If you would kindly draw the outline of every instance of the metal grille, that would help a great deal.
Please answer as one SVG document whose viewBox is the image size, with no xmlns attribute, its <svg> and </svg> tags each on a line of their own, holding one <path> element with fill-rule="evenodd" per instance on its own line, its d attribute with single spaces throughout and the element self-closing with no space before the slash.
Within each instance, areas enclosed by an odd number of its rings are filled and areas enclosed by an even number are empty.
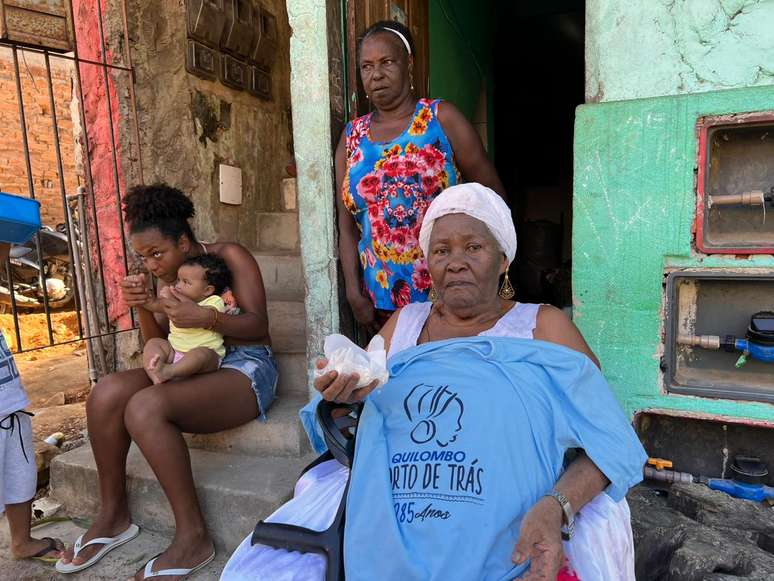
<svg viewBox="0 0 774 581">
<path fill-rule="evenodd" d="M 135 328 L 134 314 L 127 310 L 131 323 L 119 329 L 111 325 L 108 300 L 116 291 L 106 277 L 100 228 L 108 217 L 118 223 L 124 274 L 130 271 L 121 208 L 122 184 L 114 116 L 117 108 L 110 88 L 117 86 L 116 77 L 122 77 L 120 87 L 128 89 L 128 106 L 121 109 L 131 127 L 130 154 L 135 171 L 133 180 L 142 182 L 142 167 L 125 0 L 75 0 L 79 12 L 73 10 L 74 0 L 66 0 L 66 7 L 72 16 L 68 21 L 72 43 L 72 52 L 64 52 L 7 38 L 0 40 L 0 54 L 10 55 L 21 139 L 13 147 L 23 152 L 27 191 L 10 191 L 37 199 L 40 192 L 35 177 L 34 158 L 41 158 L 41 138 L 35 144 L 35 156 L 31 151 L 28 107 L 41 107 L 40 102 L 31 103 L 23 88 L 24 74 L 36 82 L 27 66 L 28 55 L 42 63 L 44 80 L 48 99 L 46 114 L 50 123 L 51 139 L 42 146 L 53 149 L 59 192 L 57 203 L 61 205 L 63 221 L 58 227 L 41 230 L 26 248 L 13 248 L 11 257 L 4 266 L 5 276 L 0 278 L 0 299 L 13 316 L 16 351 L 27 351 L 75 341 L 88 340 L 90 360 L 99 369 L 107 372 L 101 338 Z M 52 76 L 52 63 L 69 62 L 71 67 L 73 101 L 78 103 L 71 120 L 80 138 L 72 137 L 76 157 L 81 156 L 82 174 L 77 176 L 77 188 L 67 183 L 63 155 L 61 124 Z M 23 335 L 24 313 L 41 312 L 45 317 L 47 340 L 45 345 L 25 345 Z M 89 52 L 99 58 L 83 58 L 79 56 L 78 32 L 95 23 L 78 22 L 83 14 L 93 9 L 99 41 L 98 50 L 89 45 Z M 90 142 L 91 126 L 95 119 L 107 120 L 109 140 L 97 146 L 112 166 L 109 171 L 102 166 L 95 172 L 92 156 L 96 146 Z M 77 327 L 68 337 L 57 337 L 51 316 L 63 307 L 68 307 L 76 312 Z M 104 88 L 104 98 L 92 102 L 104 107 L 103 113 L 85 108 L 85 89 L 96 90 L 94 86 L 85 87 L 81 79 L 85 75 L 92 81 L 101 77 Z M 121 48 L 120 54 L 111 54 L 106 44 L 106 15 L 111 25 L 116 42 Z M 95 197 L 95 186 L 115 191 L 115 204 L 106 204 Z M 3 189 L 3 168 L 0 166 L 0 189 Z M 122 32 L 115 32 L 117 20 L 122 23 Z M 11 100 L 13 95 L 0 95 L 0 100 Z M 45 203 L 52 204 L 50 196 Z"/>
</svg>

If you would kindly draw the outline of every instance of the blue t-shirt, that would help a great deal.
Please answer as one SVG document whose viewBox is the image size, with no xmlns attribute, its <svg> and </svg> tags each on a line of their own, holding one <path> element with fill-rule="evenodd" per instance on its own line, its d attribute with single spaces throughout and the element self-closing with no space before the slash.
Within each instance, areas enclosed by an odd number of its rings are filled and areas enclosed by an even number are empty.
<svg viewBox="0 0 774 581">
<path fill-rule="evenodd" d="M 18 370 L 16 367 L 12 354 L 5 340 L 4 335 L 0 331 L 0 420 L 9 414 L 23 409 L 29 405 L 29 400 L 25 391 L 22 386 Z"/>
<path fill-rule="evenodd" d="M 562 474 L 565 451 L 581 447 L 611 482 L 606 492 L 617 501 L 639 480 L 647 457 L 628 420 L 598 369 L 586 356 L 563 347 L 535 340 L 478 337 L 435 342 L 408 349 L 389 359 L 390 382 L 369 396 L 358 427 L 356 453 L 348 498 L 344 554 L 347 581 L 380 579 L 465 581 L 514 579 L 524 573 L 528 565 L 514 566 L 511 557 L 525 513 L 553 487 Z"/>
</svg>

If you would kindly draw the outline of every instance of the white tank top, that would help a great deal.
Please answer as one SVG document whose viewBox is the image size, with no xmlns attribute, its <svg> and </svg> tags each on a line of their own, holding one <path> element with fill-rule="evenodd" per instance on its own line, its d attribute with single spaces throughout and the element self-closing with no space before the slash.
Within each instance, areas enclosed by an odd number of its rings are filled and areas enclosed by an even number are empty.
<svg viewBox="0 0 774 581">
<path fill-rule="evenodd" d="M 432 305 L 431 301 L 421 303 L 412 303 L 403 307 L 398 316 L 398 320 L 393 334 L 388 354 L 388 358 L 403 350 L 417 345 L 417 341 L 424 325 L 431 311 Z M 517 303 L 490 328 L 480 333 L 479 336 L 504 337 L 527 339 L 532 339 L 540 304 Z"/>
</svg>

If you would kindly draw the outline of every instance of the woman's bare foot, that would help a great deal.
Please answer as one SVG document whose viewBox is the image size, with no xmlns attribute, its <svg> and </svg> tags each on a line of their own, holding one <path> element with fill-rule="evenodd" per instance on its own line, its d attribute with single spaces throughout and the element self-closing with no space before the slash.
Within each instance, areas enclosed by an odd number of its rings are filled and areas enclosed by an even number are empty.
<svg viewBox="0 0 774 581">
<path fill-rule="evenodd" d="M 83 537 L 82 544 L 99 537 L 113 537 L 118 535 L 127 530 L 131 523 L 128 513 L 122 516 L 111 518 L 104 518 L 99 515 L 95 521 L 89 528 Z M 82 548 L 77 557 L 73 558 L 73 545 L 66 549 L 61 557 L 61 561 L 65 564 L 72 562 L 75 565 L 80 565 L 87 561 L 97 553 L 104 545 L 96 544 Z"/>
<path fill-rule="evenodd" d="M 156 385 L 163 383 L 172 379 L 171 365 L 161 360 L 161 355 L 156 354 L 149 362 L 146 368 L 146 372 L 154 385 Z"/>
<path fill-rule="evenodd" d="M 59 558 L 62 552 L 65 548 L 63 542 L 58 539 L 53 539 L 55 548 L 52 548 L 47 552 L 41 555 L 39 553 L 47 548 L 51 547 L 51 539 L 46 538 L 40 539 L 31 538 L 23 543 L 11 544 L 11 551 L 13 559 L 26 559 L 34 556 L 46 558 Z"/>
<path fill-rule="evenodd" d="M 178 533 L 173 540 L 171 545 L 157 558 L 153 565 L 153 571 L 159 571 L 164 569 L 187 568 L 193 568 L 205 561 L 214 553 L 213 543 L 206 531 L 188 536 L 184 536 Z M 133 577 L 128 578 L 128 581 L 143 581 L 145 564 Z M 177 576 L 162 576 L 163 581 L 177 581 L 183 577 Z"/>
</svg>

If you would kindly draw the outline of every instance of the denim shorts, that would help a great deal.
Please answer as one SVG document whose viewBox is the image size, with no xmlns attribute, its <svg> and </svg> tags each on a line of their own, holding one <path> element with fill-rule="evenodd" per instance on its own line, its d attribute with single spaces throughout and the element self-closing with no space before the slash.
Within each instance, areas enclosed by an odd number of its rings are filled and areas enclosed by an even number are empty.
<svg viewBox="0 0 774 581">
<path fill-rule="evenodd" d="M 235 369 L 249 378 L 258 403 L 259 413 L 259 418 L 266 421 L 266 413 L 275 399 L 278 381 L 278 367 L 271 348 L 267 346 L 257 345 L 238 345 L 227 347 L 226 354 L 221 363 L 221 369 Z"/>
</svg>

